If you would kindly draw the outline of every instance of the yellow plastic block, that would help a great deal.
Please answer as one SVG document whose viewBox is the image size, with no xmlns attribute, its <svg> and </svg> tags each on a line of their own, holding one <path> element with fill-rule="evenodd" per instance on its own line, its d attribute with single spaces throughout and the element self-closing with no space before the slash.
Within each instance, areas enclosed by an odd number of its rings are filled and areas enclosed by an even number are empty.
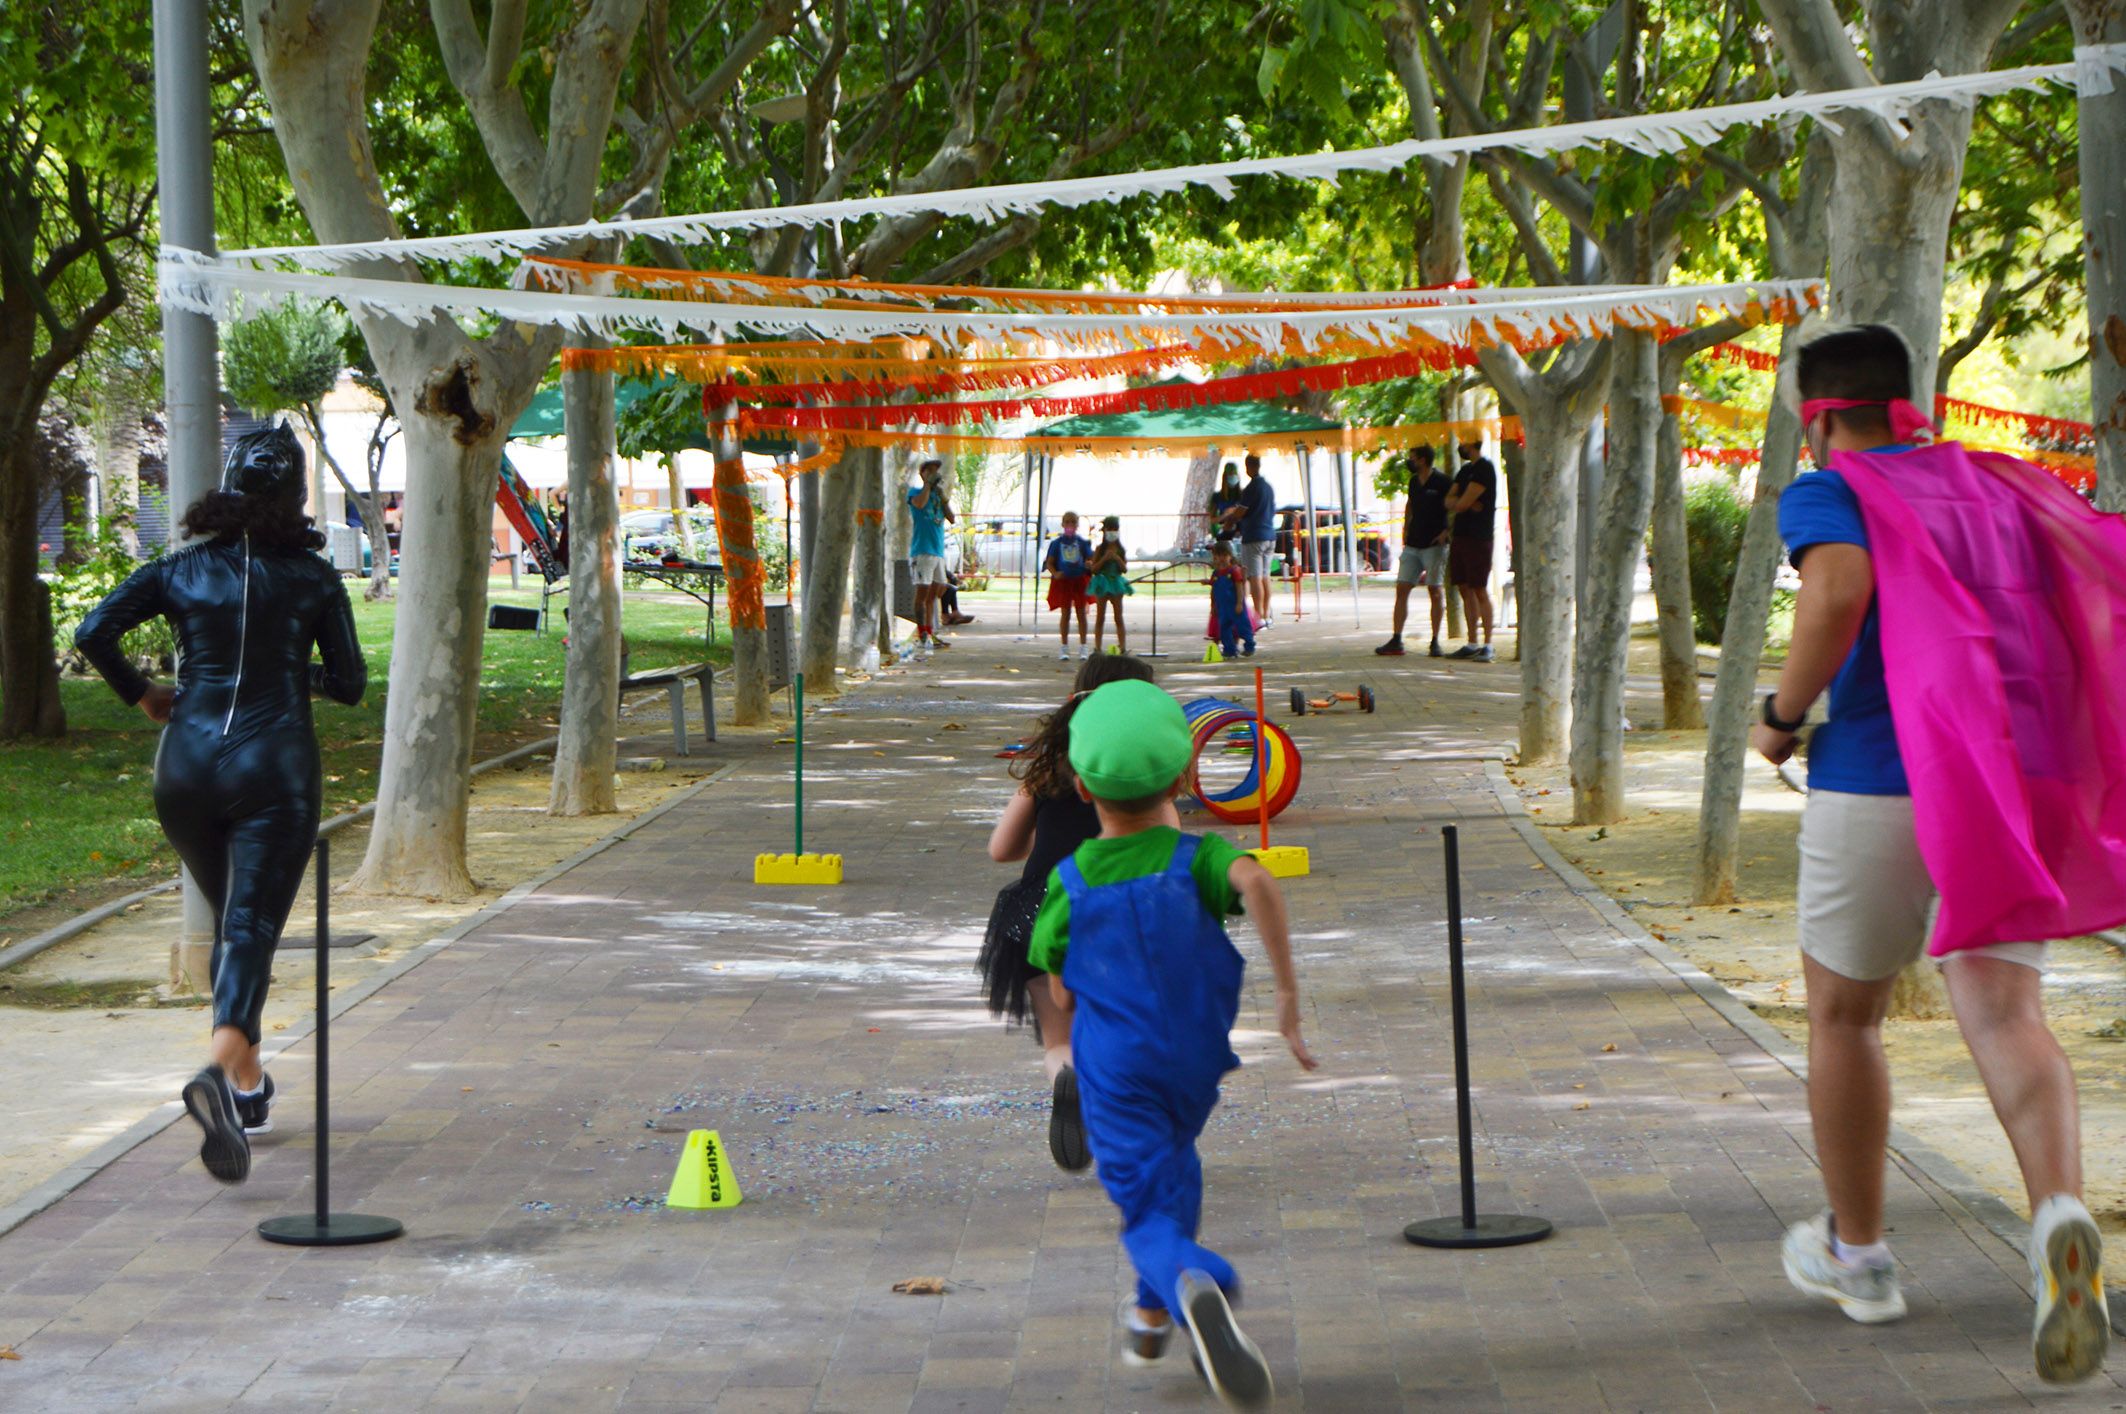
<svg viewBox="0 0 2126 1414">
<path fill-rule="evenodd" d="M 678 1209 L 716 1209 L 736 1207 L 742 1202 L 742 1195 L 718 1131 L 694 1130 L 689 1134 L 667 1196 L 667 1207 Z"/>
<path fill-rule="evenodd" d="M 1277 845 L 1248 851 L 1276 878 L 1307 877 L 1310 873 L 1309 850 L 1304 846 Z"/>
<path fill-rule="evenodd" d="M 785 853 L 756 855 L 755 883 L 771 885 L 840 885 L 843 881 L 843 857 L 838 854 L 798 854 Z"/>
</svg>

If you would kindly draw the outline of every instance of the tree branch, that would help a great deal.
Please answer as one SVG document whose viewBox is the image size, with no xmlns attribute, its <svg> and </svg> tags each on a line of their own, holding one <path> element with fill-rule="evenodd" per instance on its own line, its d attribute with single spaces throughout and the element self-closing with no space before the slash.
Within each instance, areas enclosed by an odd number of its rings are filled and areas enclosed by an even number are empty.
<svg viewBox="0 0 2126 1414">
<path fill-rule="evenodd" d="M 516 60 L 514 53 L 499 66 L 505 77 L 505 85 L 491 85 L 489 76 L 498 68 L 499 50 L 479 36 L 468 0 L 429 0 L 430 11 L 447 74 L 465 101 L 497 173 L 527 216 L 537 219 L 544 148 L 534 130 L 521 93 L 506 86 L 506 76 Z M 507 16 L 498 13 L 498 32 L 491 38 L 508 39 L 507 31 L 499 25 Z M 522 14 L 518 14 L 517 43 L 521 45 Z"/>
</svg>

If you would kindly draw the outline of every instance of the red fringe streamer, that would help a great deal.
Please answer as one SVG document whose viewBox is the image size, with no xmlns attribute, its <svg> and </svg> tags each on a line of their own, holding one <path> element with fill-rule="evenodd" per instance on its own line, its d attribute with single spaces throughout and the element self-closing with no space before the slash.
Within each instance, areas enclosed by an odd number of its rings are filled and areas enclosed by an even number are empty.
<svg viewBox="0 0 2126 1414">
<path fill-rule="evenodd" d="M 1476 364 L 1474 349 L 1444 348 L 1210 380 L 1200 384 L 1174 383 L 1079 396 L 900 405 L 741 410 L 743 427 L 797 430 L 872 429 L 908 424 L 943 425 L 1023 417 L 1046 418 L 1211 406 L 1238 402 L 1291 399 L 1309 392 L 1329 391 Z"/>
</svg>

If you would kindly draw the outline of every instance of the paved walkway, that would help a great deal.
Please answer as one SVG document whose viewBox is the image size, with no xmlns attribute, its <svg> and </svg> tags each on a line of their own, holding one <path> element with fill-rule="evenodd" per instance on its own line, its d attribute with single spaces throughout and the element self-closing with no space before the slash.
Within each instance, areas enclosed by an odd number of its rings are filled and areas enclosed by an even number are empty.
<svg viewBox="0 0 2126 1414">
<path fill-rule="evenodd" d="M 382 1247 L 302 1251 L 262 1244 L 253 1224 L 310 1203 L 307 1050 L 280 1063 L 281 1119 L 246 1187 L 222 1190 L 200 1171 L 189 1124 L 150 1140 L 0 1244 L 0 1389 L 4 1410 L 159 1409 L 1182 1410 L 1204 1406 L 1184 1358 L 1141 1372 L 1117 1359 L 1115 1313 L 1130 1284 L 1098 1184 L 1049 1165 L 1037 1050 L 981 1012 L 969 966 L 1000 870 L 982 852 L 1004 785 L 994 751 L 1061 695 L 1067 669 L 1001 631 L 965 637 L 944 661 L 865 686 L 812 724 L 808 840 L 847 856 L 849 884 L 817 893 L 755 890 L 749 860 L 789 826 L 785 747 L 731 745 L 732 774 L 455 943 L 347 1014 L 334 1028 L 335 1206 L 403 1217 L 410 1236 Z M 1376 665 L 1336 613 L 1326 634 L 1281 625 L 1264 639 L 1274 689 L 1376 684 L 1382 712 L 1301 721 L 1307 785 L 1278 834 L 1313 850 L 1314 876 L 1289 887 L 1318 1075 L 1300 1075 L 1270 1029 L 1265 968 L 1251 968 L 1237 1073 L 1207 1137 L 1207 1233 L 1246 1273 L 1246 1324 L 1271 1358 L 1286 1409 L 1847 1410 L 2121 1406 L 2115 1383 L 2057 1395 L 2030 1375 L 2022 1259 L 1947 1193 L 1906 1168 L 1892 1174 L 1889 1205 L 1913 1314 L 1900 1325 L 1866 1329 L 1798 1299 L 1778 1272 L 1780 1230 L 1819 1203 L 1799 1086 L 1787 1070 L 1567 887 L 1511 828 L 1484 768 L 1510 737 L 1514 666 Z M 1401 1225 L 1455 1204 L 1439 825 L 1463 828 L 1483 1206 L 1550 1216 L 1559 1235 L 1538 1247 L 1464 1256 L 1406 1246 Z M 685 1131 L 720 1128 L 747 1193 L 735 1212 L 665 1212 L 659 1202 Z M 1168 661 L 1166 678 L 1184 698 L 1242 673 Z M 894 1295 L 894 1281 L 946 1276 L 945 1296 Z"/>
</svg>

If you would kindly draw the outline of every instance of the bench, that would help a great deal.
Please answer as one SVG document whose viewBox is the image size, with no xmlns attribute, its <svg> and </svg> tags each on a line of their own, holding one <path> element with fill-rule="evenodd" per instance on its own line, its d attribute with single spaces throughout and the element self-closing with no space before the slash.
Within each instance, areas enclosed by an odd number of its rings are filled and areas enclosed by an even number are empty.
<svg viewBox="0 0 2126 1414">
<path fill-rule="evenodd" d="M 632 690 L 662 687 L 668 690 L 676 755 L 683 757 L 690 755 L 685 708 L 685 687 L 688 681 L 698 681 L 704 716 L 706 738 L 713 743 L 717 738 L 712 688 L 714 671 L 709 663 L 688 664 L 662 669 L 624 673 L 620 681 L 620 691 L 623 697 Z"/>
</svg>

